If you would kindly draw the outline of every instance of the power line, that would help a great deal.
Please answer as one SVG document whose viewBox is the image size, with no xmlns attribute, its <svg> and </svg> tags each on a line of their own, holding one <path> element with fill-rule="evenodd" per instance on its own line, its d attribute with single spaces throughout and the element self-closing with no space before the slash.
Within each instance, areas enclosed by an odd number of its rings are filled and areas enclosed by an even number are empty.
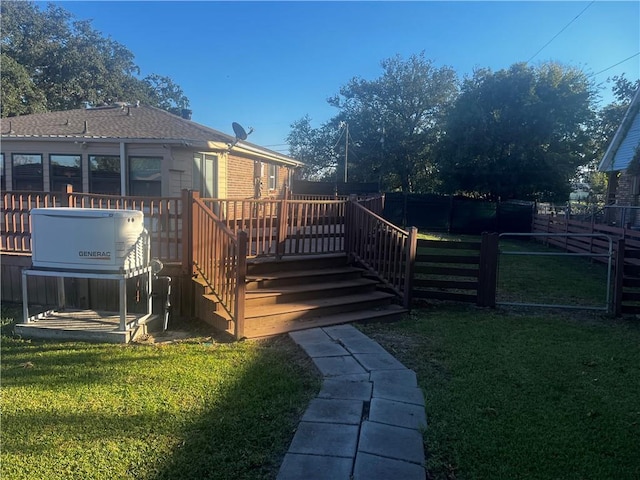
<svg viewBox="0 0 640 480">
<path fill-rule="evenodd" d="M 581 12 L 568 23 L 553 37 L 544 45 L 531 57 L 524 63 L 528 63 L 550 44 L 561 34 L 574 22 L 592 5 L 595 3 L 595 0 L 592 0 Z"/>
<path fill-rule="evenodd" d="M 640 55 L 640 51 L 632 55 L 604 69 L 590 75 L 588 76 L 591 77 L 596 76 L 609 70 L 639 55 Z"/>
</svg>

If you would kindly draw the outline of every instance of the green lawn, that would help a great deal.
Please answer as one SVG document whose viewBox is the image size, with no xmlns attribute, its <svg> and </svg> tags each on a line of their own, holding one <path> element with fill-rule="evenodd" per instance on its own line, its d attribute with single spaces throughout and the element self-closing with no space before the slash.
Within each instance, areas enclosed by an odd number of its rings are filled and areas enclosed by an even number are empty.
<svg viewBox="0 0 640 480">
<path fill-rule="evenodd" d="M 208 336 L 178 343 L 121 346 L 115 345 L 21 340 L 2 335 L 2 440 L 0 477 L 4 480 L 31 479 L 273 479 L 295 431 L 299 417 L 319 388 L 319 381 L 304 354 L 286 337 L 268 341 L 251 341 L 229 344 L 217 343 Z"/>
<path fill-rule="evenodd" d="M 414 311 L 407 320 L 392 324 L 367 325 L 361 328 L 418 373 L 419 382 L 425 393 L 428 422 L 425 438 L 430 479 L 640 479 L 640 321 L 636 319 L 625 321 L 595 314 L 505 310 L 488 310 L 458 305 L 440 305 Z"/>
</svg>

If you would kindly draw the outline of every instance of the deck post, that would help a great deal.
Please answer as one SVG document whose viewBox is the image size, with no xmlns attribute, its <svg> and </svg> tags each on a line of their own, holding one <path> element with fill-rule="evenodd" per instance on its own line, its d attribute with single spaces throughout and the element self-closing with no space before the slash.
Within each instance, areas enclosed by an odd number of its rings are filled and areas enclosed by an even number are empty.
<svg viewBox="0 0 640 480">
<path fill-rule="evenodd" d="M 289 221 L 288 214 L 288 199 L 282 199 L 279 201 L 278 224 L 276 240 L 276 257 L 279 259 L 283 257 L 285 253 L 286 248 L 286 244 L 288 225 Z"/>
<path fill-rule="evenodd" d="M 403 302 L 403 307 L 408 310 L 411 310 L 412 298 L 412 291 L 413 277 L 416 258 L 417 246 L 417 233 L 418 231 L 416 227 L 409 227 L 409 235 L 407 241 L 405 259 L 404 289 Z"/>
<path fill-rule="evenodd" d="M 614 316 L 620 316 L 622 312 L 623 285 L 624 279 L 625 245 L 625 241 L 623 238 L 619 238 L 616 243 L 615 249 L 615 265 L 614 288 L 613 310 Z"/>
<path fill-rule="evenodd" d="M 488 307 L 495 308 L 496 302 L 496 289 L 498 261 L 498 242 L 499 238 L 498 234 L 485 232 L 482 234 L 479 267 L 477 305 L 483 307 Z"/>
<path fill-rule="evenodd" d="M 195 304 L 195 286 L 192 280 L 193 272 L 194 244 L 194 240 L 197 236 L 199 226 L 197 221 L 196 206 L 194 199 L 199 197 L 199 193 L 186 189 L 182 191 L 182 213 L 183 217 L 182 232 L 182 270 L 185 279 L 182 298 L 183 300 L 183 305 L 187 305 L 186 310 L 189 316 L 195 317 L 196 313 Z"/>
<path fill-rule="evenodd" d="M 193 196 L 198 193 L 185 189 L 182 192 L 182 197 L 181 201 L 182 205 L 182 269 L 184 274 L 190 274 L 193 257 L 193 213 Z"/>
<path fill-rule="evenodd" d="M 237 273 L 236 284 L 236 294 L 234 314 L 235 320 L 235 328 L 234 335 L 237 341 L 244 337 L 245 323 L 245 303 L 246 285 L 247 263 L 247 246 L 248 240 L 247 233 L 242 230 L 237 232 L 238 246 Z"/>
</svg>

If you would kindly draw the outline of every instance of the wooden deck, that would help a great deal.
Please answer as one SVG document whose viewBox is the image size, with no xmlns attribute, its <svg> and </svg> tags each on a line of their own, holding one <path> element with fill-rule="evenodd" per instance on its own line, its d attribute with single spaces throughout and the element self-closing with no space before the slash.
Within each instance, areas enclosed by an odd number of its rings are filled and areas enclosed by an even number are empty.
<svg viewBox="0 0 640 480">
<path fill-rule="evenodd" d="M 158 315 L 147 316 L 142 314 L 127 314 L 127 331 L 119 331 L 119 312 L 109 312 L 89 310 L 70 310 L 58 311 L 52 310 L 42 313 L 38 319 L 27 324 L 23 323 L 15 324 L 15 334 L 27 338 L 84 341 L 90 342 L 127 343 L 143 335 L 162 328 L 162 318 Z"/>
</svg>

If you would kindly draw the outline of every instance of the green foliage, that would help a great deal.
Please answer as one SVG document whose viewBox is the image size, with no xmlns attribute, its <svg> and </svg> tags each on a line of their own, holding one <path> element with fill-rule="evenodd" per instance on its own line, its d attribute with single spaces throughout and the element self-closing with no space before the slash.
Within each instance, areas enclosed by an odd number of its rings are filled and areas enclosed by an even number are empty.
<svg viewBox="0 0 640 480">
<path fill-rule="evenodd" d="M 181 89 L 167 77 L 153 75 L 138 79 L 139 69 L 134 62 L 134 55 L 124 46 L 93 29 L 90 21 L 76 19 L 60 6 L 50 4 L 42 11 L 34 2 L 8 1 L 1 4 L 2 83 L 2 117 L 45 111 L 50 111 L 80 108 L 86 102 L 96 105 L 118 101 L 138 101 L 172 111 L 188 106 L 188 102 Z"/>
<path fill-rule="evenodd" d="M 306 118 L 292 125 L 293 131 L 289 138 L 292 143 L 292 155 L 321 169 L 332 163 L 337 165 L 337 178 L 344 179 L 344 162 L 334 160 L 344 158 L 345 140 L 339 141 L 340 122 L 347 122 L 349 126 L 348 181 L 380 182 L 388 189 L 416 190 L 421 182 L 426 185 L 433 180 L 433 156 L 432 145 L 441 133 L 439 120 L 457 91 L 456 75 L 450 67 L 437 68 L 421 54 L 412 56 L 406 60 L 397 56 L 382 61 L 383 75 L 371 81 L 356 76 L 340 89 L 339 93 L 327 101 L 340 111 L 335 117 L 318 129 L 310 129 Z M 303 159 L 296 155 L 306 154 L 307 158 Z"/>
<path fill-rule="evenodd" d="M 312 128 L 311 123 L 311 118 L 307 115 L 292 124 L 290 132 L 286 139 L 290 146 L 290 155 L 306 164 L 302 174 L 303 178 L 310 180 L 321 181 L 335 180 L 337 159 L 336 151 L 332 148 L 338 137 L 338 130 L 330 121 L 319 128 Z"/>
<path fill-rule="evenodd" d="M 578 166 L 584 164 L 591 147 L 590 130 L 594 119 L 593 102 L 595 91 L 585 74 L 579 70 L 551 63 L 535 67 L 519 64 L 495 73 L 488 69 L 480 69 L 464 81 L 461 93 L 448 116 L 445 129 L 446 133 L 441 144 L 439 162 L 440 174 L 448 192 L 472 193 L 495 199 L 516 199 L 563 200 L 568 198 L 571 180 Z"/>
</svg>

